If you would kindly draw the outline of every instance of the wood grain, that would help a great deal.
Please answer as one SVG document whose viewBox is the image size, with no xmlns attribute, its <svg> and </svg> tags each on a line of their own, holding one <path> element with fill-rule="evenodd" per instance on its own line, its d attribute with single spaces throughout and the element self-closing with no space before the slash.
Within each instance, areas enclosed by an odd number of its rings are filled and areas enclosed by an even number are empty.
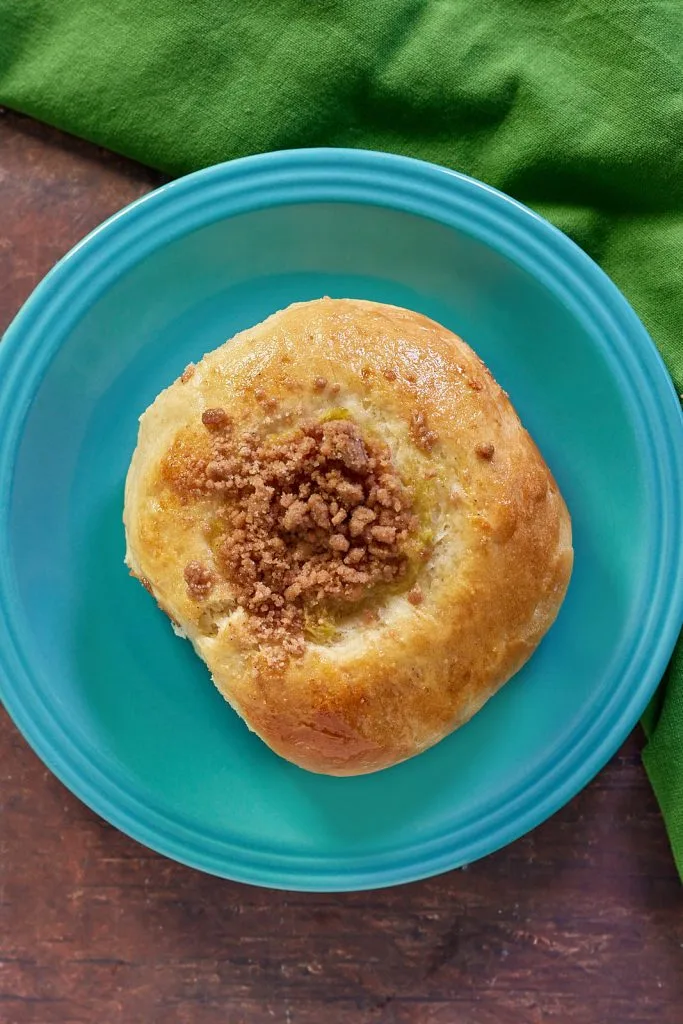
<svg viewBox="0 0 683 1024">
<path fill-rule="evenodd" d="M 44 768 L 3 713 L 0 722 L 2 761 L 0 1020 L 9 1024 L 332 1024 L 680 1024 L 683 1020 L 683 899 L 659 814 L 640 764 L 638 733 L 588 788 L 548 822 L 517 843 L 464 870 L 396 889 L 345 895 L 294 894 L 255 889 L 205 876 L 155 855 L 107 825 L 76 800 Z M 160 175 L 12 113 L 0 115 L 0 329 L 5 327 L 38 280 L 70 246 L 104 218 L 161 181 Z"/>
</svg>

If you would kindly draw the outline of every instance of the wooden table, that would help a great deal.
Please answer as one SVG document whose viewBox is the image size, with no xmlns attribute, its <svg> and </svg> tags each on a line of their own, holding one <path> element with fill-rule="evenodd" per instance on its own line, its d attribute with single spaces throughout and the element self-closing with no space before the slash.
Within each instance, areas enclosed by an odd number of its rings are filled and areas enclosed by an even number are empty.
<svg viewBox="0 0 683 1024">
<path fill-rule="evenodd" d="M 661 819 L 640 763 L 638 730 L 596 780 L 551 820 L 511 846 L 466 869 L 427 881 L 383 891 L 340 895 L 295 894 L 256 889 L 208 877 L 153 854 L 97 818 L 54 779 L 2 715 L 2 913 L 0 1019 L 7 1024 L 435 1024 L 637 1024 L 683 1023 L 683 894 L 674 869 Z M 0 126 L 0 331 L 55 260 L 105 217 L 161 182 L 161 175 L 12 113 L 2 112 Z"/>
</svg>

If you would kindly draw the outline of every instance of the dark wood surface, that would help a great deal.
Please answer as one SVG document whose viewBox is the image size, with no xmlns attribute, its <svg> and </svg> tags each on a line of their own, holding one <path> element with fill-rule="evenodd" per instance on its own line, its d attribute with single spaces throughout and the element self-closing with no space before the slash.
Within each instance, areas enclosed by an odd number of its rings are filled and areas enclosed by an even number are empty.
<svg viewBox="0 0 683 1024">
<path fill-rule="evenodd" d="M 658 811 L 640 764 L 640 733 L 636 733 L 593 783 L 557 815 L 522 840 L 476 864 L 432 880 L 384 891 L 339 895 L 294 894 L 260 890 L 208 877 L 155 855 L 101 821 L 50 776 L 3 713 L 1 722 L 2 752 L 0 1019 L 5 1024 L 378 1024 L 646 1024 L 683 1024 L 683 898 Z M 161 181 L 158 174 L 12 113 L 0 114 L 0 331 L 54 261 L 98 222 Z"/>
</svg>

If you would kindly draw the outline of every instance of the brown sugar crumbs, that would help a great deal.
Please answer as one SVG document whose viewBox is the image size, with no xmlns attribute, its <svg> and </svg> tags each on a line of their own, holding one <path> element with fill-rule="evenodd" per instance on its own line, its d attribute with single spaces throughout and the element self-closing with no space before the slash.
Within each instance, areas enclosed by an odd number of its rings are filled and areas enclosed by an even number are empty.
<svg viewBox="0 0 683 1024">
<path fill-rule="evenodd" d="M 231 422 L 230 418 L 224 409 L 220 408 L 209 408 L 202 413 L 202 422 L 207 429 L 214 430 L 221 430 L 227 427 Z"/>
<path fill-rule="evenodd" d="M 488 461 L 492 459 L 495 452 L 494 444 L 490 443 L 483 443 L 485 444 L 480 444 L 475 447 L 475 453 L 480 458 Z"/>
<path fill-rule="evenodd" d="M 393 465 L 388 447 L 366 438 L 351 419 L 308 423 L 286 435 L 261 438 L 254 432 L 236 435 L 226 418 L 225 430 L 217 430 L 218 410 L 211 410 L 205 444 L 183 450 L 178 441 L 165 461 L 165 474 L 177 491 L 191 497 L 217 497 L 214 550 L 217 569 L 231 585 L 237 602 L 250 616 L 257 636 L 292 653 L 303 649 L 303 634 L 308 615 L 331 605 L 350 609 L 378 585 L 391 585 L 406 577 L 419 523 L 412 509 L 412 497 Z M 189 592 L 199 600 L 208 595 L 215 582 L 212 575 L 198 563 L 189 563 L 184 572 Z"/>
<path fill-rule="evenodd" d="M 429 429 L 425 414 L 421 411 L 417 411 L 412 414 L 410 426 L 412 437 L 417 445 L 427 452 L 431 451 L 434 446 L 438 441 L 438 437 L 437 433 Z"/>
<path fill-rule="evenodd" d="M 212 572 L 198 561 L 193 560 L 186 564 L 184 571 L 184 576 L 189 595 L 196 600 L 205 599 L 213 588 L 214 582 L 214 577 Z"/>
</svg>

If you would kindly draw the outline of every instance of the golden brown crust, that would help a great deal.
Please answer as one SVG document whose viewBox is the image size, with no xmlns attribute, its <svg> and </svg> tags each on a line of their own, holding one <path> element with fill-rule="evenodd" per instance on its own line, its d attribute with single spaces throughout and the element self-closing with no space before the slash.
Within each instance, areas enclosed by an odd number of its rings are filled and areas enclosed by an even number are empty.
<svg viewBox="0 0 683 1024">
<path fill-rule="evenodd" d="M 291 306 L 209 354 L 162 393 L 141 418 L 140 435 L 127 480 L 125 514 L 129 567 L 148 583 L 160 606 L 180 625 L 208 665 L 217 687 L 253 730 L 280 755 L 312 771 L 343 775 L 374 771 L 419 753 L 465 722 L 527 660 L 555 618 L 567 588 L 572 566 L 571 527 L 567 510 L 553 478 L 501 389 L 471 348 L 447 330 L 417 313 L 369 302 L 327 299 Z M 412 493 L 425 550 L 424 558 L 401 577 L 405 586 L 375 590 L 356 607 L 346 608 L 329 632 L 304 638 L 298 651 L 279 657 L 256 639 L 248 608 L 236 603 L 236 589 L 220 562 L 213 536 L 221 496 L 181 492 L 163 469 L 182 434 L 208 438 L 227 428 L 264 438 L 280 437 L 307 422 L 336 420 L 345 416 L 368 442 L 377 438 L 389 447 L 393 467 Z M 379 545 L 394 538 L 390 527 L 375 538 Z M 348 554 L 337 538 L 338 555 Z"/>
</svg>

